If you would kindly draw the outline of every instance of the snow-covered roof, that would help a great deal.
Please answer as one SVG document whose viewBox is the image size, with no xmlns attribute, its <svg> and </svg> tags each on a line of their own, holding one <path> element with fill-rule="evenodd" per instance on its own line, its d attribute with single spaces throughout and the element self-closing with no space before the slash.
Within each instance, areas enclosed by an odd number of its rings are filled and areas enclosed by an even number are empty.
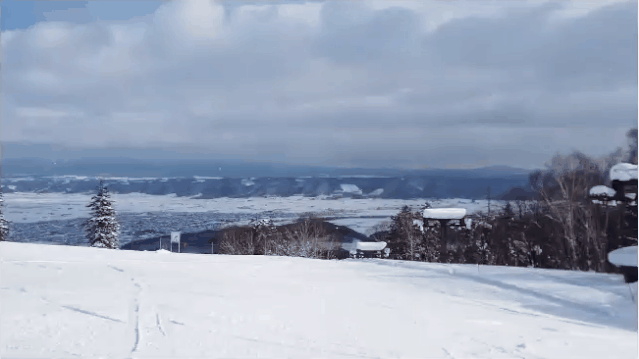
<svg viewBox="0 0 639 359">
<path fill-rule="evenodd" d="M 638 253 L 637 250 L 637 246 L 631 246 L 629 247 L 624 247 L 613 251 L 608 254 L 608 258 L 609 262 L 617 266 L 626 266 L 637 267 L 637 257 Z"/>
<path fill-rule="evenodd" d="M 624 181 L 637 180 L 638 178 L 638 166 L 633 164 L 627 163 L 618 163 L 611 168 L 610 173 L 610 178 L 612 181 L 616 180 L 620 181 Z"/>
<path fill-rule="evenodd" d="M 597 185 L 599 186 L 595 186 L 590 189 L 589 194 L 592 196 L 601 196 L 614 197 L 616 193 L 617 192 L 613 189 L 603 185 Z"/>
<path fill-rule="evenodd" d="M 387 244 L 386 242 L 365 242 L 357 240 L 352 241 L 354 242 L 346 243 L 342 243 L 342 248 L 349 251 L 353 250 L 370 251 L 380 251 L 386 248 Z"/>
<path fill-rule="evenodd" d="M 430 208 L 428 209 L 424 209 L 423 214 L 423 218 L 434 219 L 462 219 L 466 214 L 466 209 L 462 208 Z"/>
<path fill-rule="evenodd" d="M 385 242 L 366 242 L 358 241 L 360 242 L 356 242 L 356 248 L 363 251 L 380 251 L 387 247 L 387 243 Z"/>
</svg>

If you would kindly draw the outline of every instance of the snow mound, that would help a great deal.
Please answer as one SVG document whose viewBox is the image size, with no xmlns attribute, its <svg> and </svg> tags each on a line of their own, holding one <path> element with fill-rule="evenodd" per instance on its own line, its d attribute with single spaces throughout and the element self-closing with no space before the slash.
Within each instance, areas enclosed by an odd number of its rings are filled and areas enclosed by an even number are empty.
<svg viewBox="0 0 639 359">
<path fill-rule="evenodd" d="M 359 187 L 353 184 L 340 184 L 340 185 L 342 192 L 347 193 L 351 193 L 362 194 L 361 188 L 360 190 Z"/>
<path fill-rule="evenodd" d="M 255 182 L 251 179 L 242 179 L 241 181 L 242 185 L 246 186 L 248 186 L 246 187 L 255 185 Z"/>
<path fill-rule="evenodd" d="M 613 189 L 603 185 L 597 185 L 599 186 L 595 186 L 590 189 L 589 194 L 592 196 L 601 196 L 614 197 L 615 193 L 617 192 Z"/>
<path fill-rule="evenodd" d="M 383 188 L 378 188 L 380 189 L 377 189 L 369 193 L 369 195 L 374 196 L 379 196 L 383 194 L 384 190 Z"/>
<path fill-rule="evenodd" d="M 612 181 L 616 180 L 620 181 L 624 181 L 637 180 L 638 178 L 638 166 L 633 164 L 627 163 L 619 163 L 615 165 L 610 169 L 610 178 Z"/>
<path fill-rule="evenodd" d="M 462 219 L 466 214 L 466 209 L 462 208 L 430 208 L 423 211 L 423 217 L 431 219 Z"/>
<path fill-rule="evenodd" d="M 166 254 L 167 253 L 172 253 L 169 251 L 164 249 L 160 249 L 155 252 L 160 253 Z"/>
<path fill-rule="evenodd" d="M 637 257 L 638 253 L 637 250 L 637 246 L 626 247 L 620 248 L 609 253 L 608 256 L 609 262 L 617 266 L 626 266 L 637 267 Z"/>
</svg>

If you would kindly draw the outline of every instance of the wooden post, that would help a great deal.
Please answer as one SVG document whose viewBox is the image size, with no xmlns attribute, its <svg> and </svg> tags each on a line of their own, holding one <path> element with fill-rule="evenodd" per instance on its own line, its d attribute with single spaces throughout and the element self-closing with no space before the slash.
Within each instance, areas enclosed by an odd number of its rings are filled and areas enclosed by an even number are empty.
<svg viewBox="0 0 639 359">
<path fill-rule="evenodd" d="M 440 257 L 442 257 L 442 259 L 446 258 L 447 260 L 447 248 L 448 226 L 448 219 L 441 219 L 439 220 L 441 228 L 440 250 Z"/>
</svg>

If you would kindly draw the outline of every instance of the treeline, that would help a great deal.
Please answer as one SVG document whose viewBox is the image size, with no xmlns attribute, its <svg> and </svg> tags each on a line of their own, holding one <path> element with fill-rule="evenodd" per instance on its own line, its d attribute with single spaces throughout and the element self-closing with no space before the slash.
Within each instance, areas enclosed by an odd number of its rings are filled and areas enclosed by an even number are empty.
<svg viewBox="0 0 639 359">
<path fill-rule="evenodd" d="M 248 226 L 236 226 L 222 229 L 214 240 L 218 242 L 218 253 L 234 255 L 265 255 L 288 256 L 321 259 L 333 259 L 338 257 L 342 236 L 339 232 L 335 230 L 335 226 L 311 215 L 305 215 L 295 223 L 276 227 L 271 220 L 254 218 Z"/>
<path fill-rule="evenodd" d="M 509 203 L 497 213 L 482 213 L 469 217 L 473 224 L 448 229 L 447 240 L 442 240 L 440 225 L 421 227 L 422 217 L 421 212 L 412 212 L 406 207 L 394 217 L 386 230 L 375 233 L 374 238 L 387 242 L 395 259 L 451 263 L 469 263 L 581 270 L 592 270 L 602 272 L 617 272 L 616 268 L 607 263 L 607 253 L 619 247 L 637 244 L 637 205 L 626 202 L 614 206 L 592 202 L 589 197 L 589 189 L 597 185 L 610 185 L 608 173 L 613 165 L 620 162 L 637 163 L 637 130 L 633 129 L 627 133 L 629 144 L 627 150 L 620 149 L 604 158 L 594 159 L 580 152 L 576 152 L 566 156 L 556 155 L 544 170 L 535 171 L 529 175 L 529 185 L 536 194 L 536 199 Z"/>
</svg>

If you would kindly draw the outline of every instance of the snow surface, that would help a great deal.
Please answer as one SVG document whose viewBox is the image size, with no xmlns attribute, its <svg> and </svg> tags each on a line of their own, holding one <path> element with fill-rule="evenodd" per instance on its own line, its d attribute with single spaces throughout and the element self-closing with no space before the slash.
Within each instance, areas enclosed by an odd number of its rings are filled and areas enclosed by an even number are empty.
<svg viewBox="0 0 639 359">
<path fill-rule="evenodd" d="M 340 185 L 342 192 L 349 193 L 363 194 L 360 188 L 356 185 L 352 184 L 340 184 Z"/>
<path fill-rule="evenodd" d="M 590 189 L 589 194 L 592 196 L 603 196 L 614 197 L 615 193 L 617 192 L 613 189 L 603 185 L 597 185 L 599 186 L 595 186 Z"/>
<path fill-rule="evenodd" d="M 379 188 L 375 190 L 374 190 L 368 194 L 371 196 L 381 196 L 383 194 L 384 190 L 383 188 Z"/>
<path fill-rule="evenodd" d="M 608 254 L 608 258 L 609 262 L 617 266 L 628 266 L 637 267 L 638 257 L 637 246 L 630 246 L 628 247 L 624 247 L 613 251 Z"/>
<path fill-rule="evenodd" d="M 382 241 L 380 242 L 365 242 L 357 240 L 352 241 L 354 242 L 348 243 L 343 243 L 342 248 L 348 251 L 358 249 L 362 251 L 382 251 L 387 245 L 387 243 Z"/>
<path fill-rule="evenodd" d="M 255 182 L 251 179 L 242 179 L 241 181 L 242 185 L 247 186 L 251 186 L 255 185 Z"/>
<path fill-rule="evenodd" d="M 79 247 L 2 242 L 0 246 L 0 297 L 2 305 L 0 320 L 0 357 L 163 358 L 353 358 L 637 358 L 637 336 L 636 287 L 625 284 L 621 275 L 487 266 L 434 264 L 373 259 L 363 260 L 326 261 L 284 257 L 171 254 L 158 256 L 151 252 L 124 251 Z"/>
<path fill-rule="evenodd" d="M 627 163 L 619 163 L 615 165 L 610 169 L 610 178 L 612 181 L 616 180 L 623 181 L 628 181 L 633 179 L 636 180 L 638 179 L 638 166 L 633 164 Z"/>
<path fill-rule="evenodd" d="M 431 219 L 462 219 L 466 214 L 466 210 L 463 208 L 430 208 L 423 211 L 423 217 Z"/>
<path fill-rule="evenodd" d="M 364 251 L 380 251 L 386 248 L 387 244 L 387 243 L 382 241 L 380 242 L 366 242 L 358 241 L 354 244 L 356 244 L 356 249 L 358 249 Z"/>
<path fill-rule="evenodd" d="M 472 218 L 465 218 L 464 221 L 466 225 L 467 229 L 471 229 L 472 227 Z"/>
</svg>

